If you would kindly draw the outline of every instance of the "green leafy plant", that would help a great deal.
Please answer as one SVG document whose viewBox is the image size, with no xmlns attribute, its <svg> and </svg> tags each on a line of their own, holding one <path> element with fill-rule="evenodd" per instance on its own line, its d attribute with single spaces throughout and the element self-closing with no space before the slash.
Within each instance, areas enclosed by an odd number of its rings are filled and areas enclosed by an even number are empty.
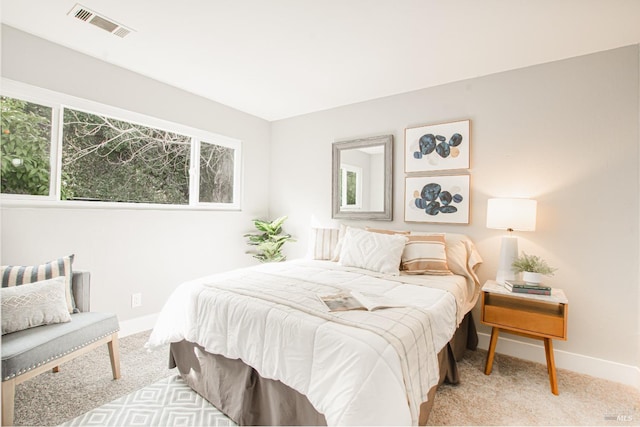
<svg viewBox="0 0 640 427">
<path fill-rule="evenodd" d="M 0 141 L 1 185 L 3 193 L 14 194 L 40 195 L 45 196 L 49 194 L 49 179 L 50 157 L 49 148 L 50 142 L 51 108 L 7 97 L 0 97 L 1 107 L 1 126 Z"/>
<path fill-rule="evenodd" d="M 290 234 L 282 234 L 282 225 L 288 216 L 283 216 L 272 221 L 254 220 L 254 226 L 260 233 L 248 233 L 243 236 L 248 238 L 248 245 L 255 246 L 256 250 L 247 253 L 254 253 L 253 257 L 263 262 L 278 262 L 286 260 L 286 256 L 282 254 L 281 250 L 284 244 L 288 241 L 295 241 Z"/>
<path fill-rule="evenodd" d="M 516 273 L 525 272 L 529 272 L 538 273 L 542 275 L 550 276 L 553 275 L 557 268 L 550 267 L 545 260 L 535 255 L 528 255 L 523 251 L 521 255 L 512 263 L 512 268 Z"/>
</svg>

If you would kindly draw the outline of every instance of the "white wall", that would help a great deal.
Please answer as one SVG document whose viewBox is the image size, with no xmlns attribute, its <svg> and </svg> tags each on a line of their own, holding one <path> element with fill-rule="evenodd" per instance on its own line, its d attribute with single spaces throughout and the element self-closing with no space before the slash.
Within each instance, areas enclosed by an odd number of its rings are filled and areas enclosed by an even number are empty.
<svg viewBox="0 0 640 427">
<path fill-rule="evenodd" d="M 269 133 L 271 124 L 260 119 L 32 36 L 7 26 L 2 26 L 2 76 L 14 80 L 240 139 L 243 145 L 243 192 L 241 212 L 190 211 L 44 208 L 40 207 L 20 208 L 1 206 L 1 263 L 21 265 L 44 262 L 66 254 L 75 253 L 74 268 L 89 270 L 92 274 L 91 309 L 116 312 L 122 321 L 158 312 L 175 286 L 185 280 L 254 263 L 253 259 L 244 253 L 247 247 L 242 234 L 252 229 L 251 218 L 268 216 Z M 143 306 L 135 309 L 129 307 L 132 292 L 142 292 Z"/>
<path fill-rule="evenodd" d="M 1 264 L 37 263 L 70 253 L 76 253 L 75 267 L 93 272 L 92 306 L 97 310 L 115 311 L 122 321 L 158 312 L 171 290 L 183 280 L 252 263 L 241 235 L 251 229 L 251 218 L 289 214 L 285 229 L 299 239 L 287 248 L 290 257 L 305 255 L 310 221 L 331 222 L 331 142 L 387 134 L 394 134 L 394 222 L 374 224 L 404 229 L 462 232 L 473 238 L 486 261 L 479 271 L 482 281 L 495 275 L 501 232 L 485 229 L 486 199 L 495 196 L 531 196 L 539 200 L 537 231 L 518 234 L 521 249 L 541 255 L 560 270 L 548 283 L 565 289 L 570 301 L 568 341 L 554 343 L 558 354 L 574 354 L 627 366 L 640 364 L 639 219 L 640 58 L 638 45 L 408 93 L 275 122 L 265 121 L 7 27 L 2 26 L 2 76 L 11 79 L 241 139 L 243 143 L 244 192 L 241 212 L 203 212 L 1 207 Z M 403 220 L 403 132 L 406 127 L 471 118 L 471 208 L 469 225 L 406 224 Z M 130 293 L 143 292 L 143 308 L 130 309 Z"/>
<path fill-rule="evenodd" d="M 637 293 L 638 320 L 637 328 L 636 332 L 637 340 L 637 357 L 636 364 L 640 371 L 640 289 Z M 640 72 L 638 75 L 638 98 L 640 101 Z M 639 277 L 640 275 L 640 253 L 637 261 L 637 265 L 639 270 Z M 638 109 L 638 121 L 640 124 L 640 106 Z M 640 70 L 640 54 L 638 57 L 638 66 Z M 640 214 L 637 219 L 640 223 Z M 640 156 L 638 161 L 640 165 Z M 637 175 L 640 180 L 640 174 Z M 640 242 L 640 233 L 638 236 Z M 639 227 L 639 234 L 640 232 L 640 225 Z M 640 186 L 640 181 L 638 185 Z"/>
<path fill-rule="evenodd" d="M 274 122 L 271 135 L 271 178 L 270 209 L 272 215 L 289 214 L 287 229 L 300 240 L 289 248 L 289 256 L 304 255 L 307 242 L 307 230 L 313 218 L 317 223 L 331 223 L 331 143 L 337 141 L 386 134 L 394 134 L 394 221 L 375 225 L 398 229 L 433 230 L 465 233 L 472 237 L 485 260 L 479 271 L 482 281 L 495 277 L 501 232 L 485 228 L 486 202 L 489 197 L 528 196 L 538 200 L 538 219 L 536 232 L 518 233 L 520 249 L 546 258 L 558 271 L 547 283 L 564 290 L 570 299 L 568 341 L 553 343 L 558 353 L 579 355 L 582 360 L 600 359 L 628 366 L 638 366 L 639 282 L 638 264 L 639 248 L 639 47 L 631 46 L 600 53 L 459 82 Z M 438 225 L 403 222 L 403 132 L 406 127 L 471 119 L 471 201 L 469 225 Z M 479 330 L 485 335 L 488 329 L 480 324 Z M 475 318 L 479 325 L 479 315 L 476 307 Z M 361 226 L 374 224 L 351 222 Z M 498 343 L 499 352 L 506 344 Z"/>
</svg>

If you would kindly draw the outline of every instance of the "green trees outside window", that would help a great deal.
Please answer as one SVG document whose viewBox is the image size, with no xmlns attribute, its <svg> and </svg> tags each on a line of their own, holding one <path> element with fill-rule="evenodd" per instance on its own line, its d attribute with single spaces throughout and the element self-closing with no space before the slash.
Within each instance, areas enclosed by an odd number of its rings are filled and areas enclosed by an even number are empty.
<svg viewBox="0 0 640 427">
<path fill-rule="evenodd" d="M 356 194 L 357 188 L 357 176 L 356 172 L 352 171 L 347 171 L 346 174 L 347 191 L 346 196 L 346 206 L 352 206 L 357 204 L 357 199 Z"/>
<path fill-rule="evenodd" d="M 171 204 L 189 204 L 189 166 L 191 143 L 191 137 L 98 115 L 65 108 L 64 113 L 62 161 L 62 172 L 68 174 L 69 180 L 62 183 L 63 190 L 72 199 L 120 202 L 137 202 Z"/>
<path fill-rule="evenodd" d="M 57 164 L 51 155 L 53 125 L 53 108 L 9 97 L 2 97 L 1 168 L 1 189 L 4 194 L 50 196 L 51 180 L 60 175 L 60 200 L 71 200 L 186 205 L 195 200 L 200 203 L 234 203 L 235 149 L 196 139 L 192 136 L 75 109 L 60 107 L 62 135 L 60 170 L 51 170 L 51 164 Z M 194 160 L 198 166 L 195 170 L 198 175 L 198 180 L 190 180 L 191 164 Z M 193 191 L 198 191 L 198 198 L 194 199 Z"/>
<path fill-rule="evenodd" d="M 200 171 L 199 196 L 200 202 L 207 203 L 233 203 L 234 166 L 234 150 L 228 147 L 202 142 L 200 148 Z"/>
<path fill-rule="evenodd" d="M 48 195 L 50 186 L 50 159 L 52 108 L 8 97 L 0 97 L 1 107 L 1 132 L 0 137 L 1 176 L 0 188 L 4 194 Z"/>
</svg>

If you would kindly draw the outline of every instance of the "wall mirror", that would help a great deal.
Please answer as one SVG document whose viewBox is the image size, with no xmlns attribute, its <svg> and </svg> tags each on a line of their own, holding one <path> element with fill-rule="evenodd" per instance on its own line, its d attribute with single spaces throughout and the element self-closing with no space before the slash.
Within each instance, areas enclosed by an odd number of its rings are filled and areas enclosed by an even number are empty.
<svg viewBox="0 0 640 427">
<path fill-rule="evenodd" d="M 392 134 L 348 141 L 333 143 L 332 162 L 332 218 L 343 219 L 382 220 L 392 220 L 392 179 L 393 139 Z"/>
</svg>

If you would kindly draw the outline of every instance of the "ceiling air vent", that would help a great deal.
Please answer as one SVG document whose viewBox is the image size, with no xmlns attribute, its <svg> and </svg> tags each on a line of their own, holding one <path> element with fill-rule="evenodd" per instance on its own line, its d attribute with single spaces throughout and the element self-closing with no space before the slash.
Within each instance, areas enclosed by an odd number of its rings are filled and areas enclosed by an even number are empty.
<svg viewBox="0 0 640 427">
<path fill-rule="evenodd" d="M 119 37 L 123 38 L 134 31 L 122 25 L 117 23 L 111 19 L 97 13 L 77 3 L 68 14 L 68 15 L 76 18 L 80 20 L 94 25 Z"/>
</svg>

